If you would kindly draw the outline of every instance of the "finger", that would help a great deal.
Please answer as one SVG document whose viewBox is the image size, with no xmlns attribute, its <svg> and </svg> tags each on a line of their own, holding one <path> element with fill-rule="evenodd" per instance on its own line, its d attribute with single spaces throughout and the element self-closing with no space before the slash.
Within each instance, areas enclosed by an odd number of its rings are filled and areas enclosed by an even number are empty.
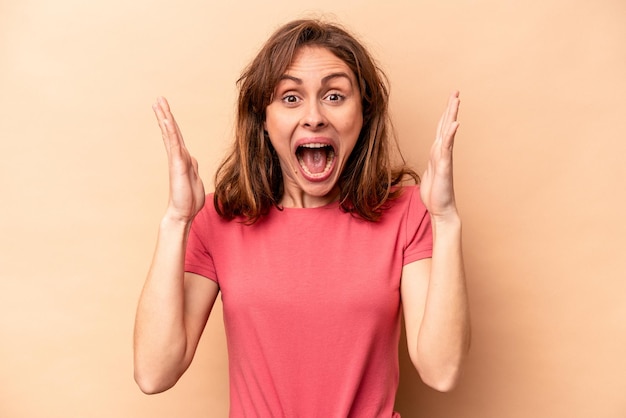
<svg viewBox="0 0 626 418">
<path fill-rule="evenodd" d="M 442 140 L 447 133 L 450 123 L 456 120 L 458 109 L 458 100 L 459 92 L 454 90 L 449 97 L 444 110 L 438 124 L 437 133 L 437 140 Z"/>
<path fill-rule="evenodd" d="M 185 147 L 185 144 L 184 139 L 178 124 L 175 119 L 172 119 L 175 130 L 181 146 Z"/>
<path fill-rule="evenodd" d="M 169 105 L 169 104 L 166 98 L 162 96 L 159 96 L 157 99 L 157 103 L 161 106 L 164 112 L 172 114 L 171 113 Z"/>
<path fill-rule="evenodd" d="M 458 121 L 453 121 L 455 122 L 452 122 L 444 139 L 442 143 L 442 148 L 447 150 L 451 152 L 453 148 L 455 139 L 455 136 L 459 126 L 460 125 Z"/>
<path fill-rule="evenodd" d="M 459 95 L 458 91 L 453 93 L 450 99 L 449 108 L 449 122 L 451 123 L 457 120 L 460 103 Z"/>
<path fill-rule="evenodd" d="M 153 110 L 161 131 L 164 141 L 167 142 L 168 140 L 167 136 L 168 132 L 166 123 L 167 117 L 165 113 L 164 109 L 160 102 L 158 101 L 152 105 Z"/>
<path fill-rule="evenodd" d="M 171 143 L 172 141 L 168 134 L 168 129 L 165 114 L 164 116 L 163 110 L 158 103 L 154 103 L 152 107 L 156 117 L 161 133 L 162 139 L 168 158 L 171 159 L 171 155 L 170 151 L 171 147 Z"/>
<path fill-rule="evenodd" d="M 457 121 L 460 104 L 459 93 L 460 92 L 456 91 L 451 94 L 446 112 L 446 122 L 444 122 L 443 130 L 442 134 L 443 134 L 442 146 L 444 149 L 451 150 L 453 146 L 454 142 L 455 135 L 459 126 L 459 122 Z"/>
<path fill-rule="evenodd" d="M 437 141 L 441 138 L 443 126 L 444 126 L 445 115 L 445 111 L 440 118 L 437 127 L 436 136 L 435 140 Z"/>
<path fill-rule="evenodd" d="M 163 133 L 164 124 L 163 126 L 162 122 L 165 118 L 165 116 L 163 110 L 157 101 L 152 106 L 152 108 L 160 128 L 162 128 L 161 129 Z"/>
<path fill-rule="evenodd" d="M 178 157 L 182 155 L 184 147 L 185 147 L 180 130 L 171 112 L 167 100 L 163 97 L 159 97 L 153 107 L 156 116 L 161 130 L 162 136 L 167 153 L 171 159 L 173 149 Z"/>
<path fill-rule="evenodd" d="M 450 96 L 447 105 L 446 109 L 444 113 L 445 114 L 443 127 L 444 129 L 442 133 L 445 135 L 448 127 L 452 122 L 456 121 L 458 113 L 459 102 L 460 102 L 458 97 L 459 95 L 458 91 L 454 91 Z"/>
<path fill-rule="evenodd" d="M 167 120 L 170 121 L 176 133 L 181 146 L 185 146 L 184 139 L 181 131 L 177 123 L 175 118 L 172 113 L 168 102 L 166 98 L 161 96 L 157 100 L 160 105 Z"/>
</svg>

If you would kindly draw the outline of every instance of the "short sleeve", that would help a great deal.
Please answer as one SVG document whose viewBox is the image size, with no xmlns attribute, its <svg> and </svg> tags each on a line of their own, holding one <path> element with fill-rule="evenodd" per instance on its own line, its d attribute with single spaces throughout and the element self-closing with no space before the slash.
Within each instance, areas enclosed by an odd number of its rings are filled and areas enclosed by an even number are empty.
<svg viewBox="0 0 626 418">
<path fill-rule="evenodd" d="M 432 244 L 433 240 L 430 216 L 426 208 L 421 199 L 418 185 L 411 187 L 407 187 L 405 191 L 410 196 L 407 196 L 408 200 L 405 223 L 406 227 L 406 245 L 404 253 L 403 264 L 405 265 L 418 260 L 432 257 Z"/>
<path fill-rule="evenodd" d="M 209 250 L 210 229 L 207 206 L 194 218 L 190 231 L 187 244 L 185 258 L 185 263 L 184 267 L 186 272 L 194 273 L 208 278 L 216 282 L 218 282 L 213 259 Z"/>
</svg>

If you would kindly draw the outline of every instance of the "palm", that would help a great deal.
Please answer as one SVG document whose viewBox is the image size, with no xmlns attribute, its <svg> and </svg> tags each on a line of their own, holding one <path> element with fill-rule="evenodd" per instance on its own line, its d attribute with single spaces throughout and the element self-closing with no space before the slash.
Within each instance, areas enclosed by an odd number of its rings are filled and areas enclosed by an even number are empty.
<svg viewBox="0 0 626 418">
<path fill-rule="evenodd" d="M 458 92 L 454 92 L 450 97 L 447 107 L 439 122 L 436 139 L 431 148 L 428 165 L 423 175 L 420 188 L 422 200 L 432 217 L 443 217 L 449 214 L 456 213 L 456 207 L 453 184 L 453 163 L 452 159 L 455 134 L 459 125 L 457 118 L 460 100 Z"/>
<path fill-rule="evenodd" d="M 189 221 L 200 211 L 205 201 L 205 193 L 203 184 L 198 172 L 197 162 L 190 154 L 185 146 L 180 130 L 169 108 L 167 101 L 161 97 L 153 106 L 161 131 L 168 158 L 170 186 L 168 215 L 178 220 Z"/>
</svg>

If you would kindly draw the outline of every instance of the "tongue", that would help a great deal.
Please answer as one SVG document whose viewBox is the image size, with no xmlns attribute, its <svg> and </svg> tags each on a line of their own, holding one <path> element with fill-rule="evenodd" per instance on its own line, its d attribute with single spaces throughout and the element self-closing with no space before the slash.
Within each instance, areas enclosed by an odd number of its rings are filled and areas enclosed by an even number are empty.
<svg viewBox="0 0 626 418">
<path fill-rule="evenodd" d="M 309 172 L 315 174 L 323 172 L 326 166 L 327 162 L 327 152 L 325 148 L 301 148 L 301 154 L 302 160 Z"/>
</svg>

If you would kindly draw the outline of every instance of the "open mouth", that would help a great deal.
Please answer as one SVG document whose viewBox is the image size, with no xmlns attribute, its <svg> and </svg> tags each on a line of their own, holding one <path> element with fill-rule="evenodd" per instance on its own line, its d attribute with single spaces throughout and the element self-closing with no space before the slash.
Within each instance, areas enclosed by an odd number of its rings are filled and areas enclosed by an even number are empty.
<svg viewBox="0 0 626 418">
<path fill-rule="evenodd" d="M 305 173 L 312 178 L 324 177 L 331 169 L 335 156 L 334 148 L 330 144 L 314 143 L 299 145 L 296 151 L 296 156 L 300 165 Z"/>
</svg>

